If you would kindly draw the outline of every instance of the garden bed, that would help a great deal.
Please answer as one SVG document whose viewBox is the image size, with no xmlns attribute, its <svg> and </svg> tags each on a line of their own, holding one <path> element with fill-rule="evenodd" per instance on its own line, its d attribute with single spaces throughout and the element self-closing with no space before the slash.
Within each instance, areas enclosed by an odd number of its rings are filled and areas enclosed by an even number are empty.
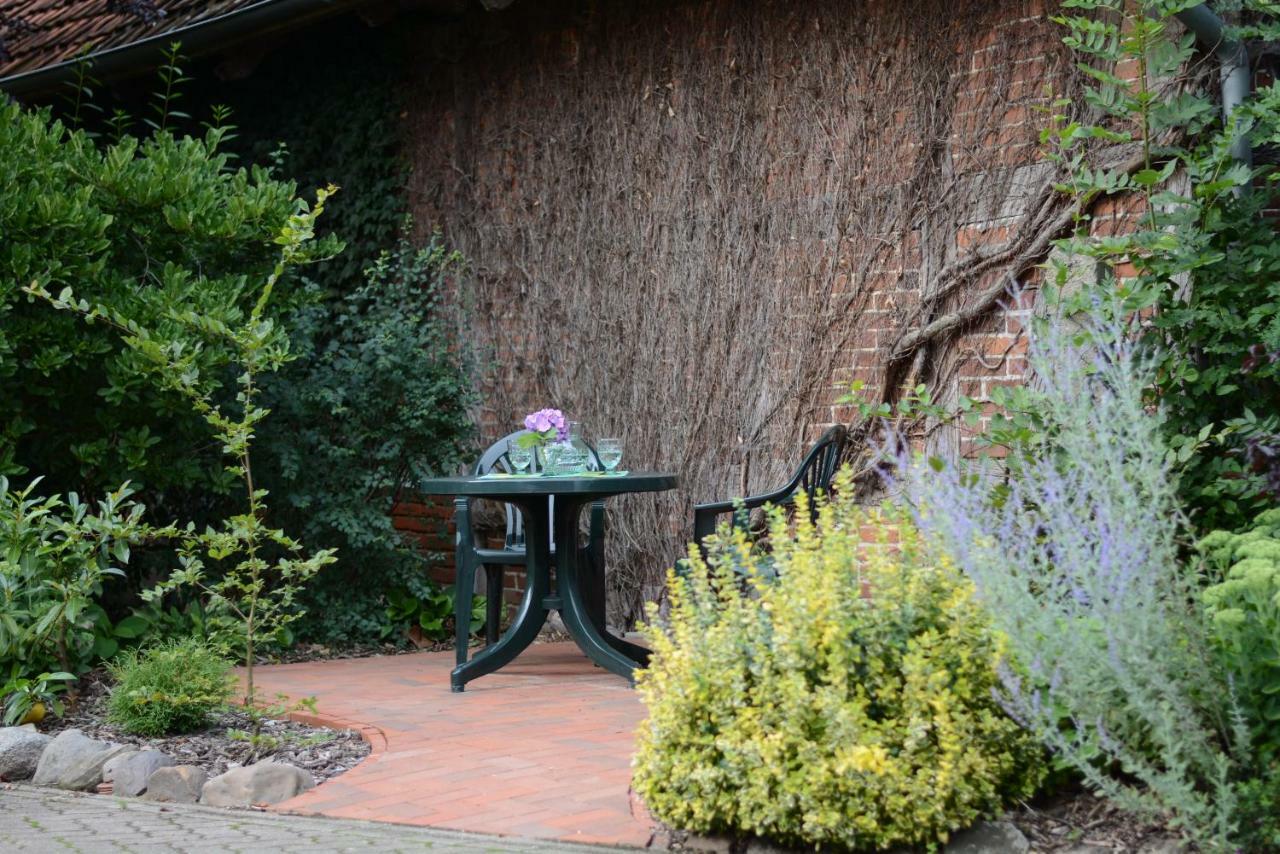
<svg viewBox="0 0 1280 854">
<path fill-rule="evenodd" d="M 212 779 L 232 767 L 248 765 L 266 758 L 293 765 L 310 773 L 318 784 L 348 771 L 371 753 L 371 747 L 357 731 L 322 728 L 286 720 L 265 720 L 262 732 L 277 739 L 278 747 L 254 747 L 249 741 L 230 737 L 227 731 L 251 732 L 252 724 L 247 715 L 233 709 L 217 714 L 205 729 L 186 734 L 151 738 L 131 734 L 107 721 L 108 676 L 100 671 L 94 671 L 81 678 L 81 691 L 74 705 L 69 704 L 63 716 L 46 720 L 41 730 L 51 735 L 74 728 L 95 739 L 159 750 L 169 755 L 180 764 L 202 767 Z"/>
<path fill-rule="evenodd" d="M 1142 820 L 1087 792 L 1077 792 L 1038 800 L 1006 815 L 1001 823 L 981 825 L 968 833 L 953 834 L 952 841 L 943 851 L 972 851 L 1029 850 L 1020 846 L 1006 848 L 993 839 L 993 828 L 1013 826 L 1033 852 L 1070 852 L 1074 854 L 1104 854 L 1108 852 L 1136 852 L 1140 854 L 1173 854 L 1187 850 L 1172 831 L 1158 824 Z M 720 854 L 756 854 L 812 851 L 811 847 L 788 848 L 756 839 L 733 839 L 701 836 L 660 826 L 657 839 L 665 839 L 667 850 L 700 854 L 705 851 Z M 1002 840 L 1007 838 L 997 830 L 995 836 Z"/>
<path fill-rule="evenodd" d="M 1163 826 L 1122 811 L 1111 803 L 1086 792 L 1056 796 L 1046 801 L 1027 805 L 1005 817 L 1027 837 L 1033 851 L 1078 851 L 1082 849 L 1094 851 L 1174 851 L 1182 849 L 1174 840 L 1177 834 Z"/>
<path fill-rule="evenodd" d="M 312 643 L 301 643 L 287 649 L 273 651 L 256 657 L 256 663 L 260 665 L 285 664 L 332 660 L 352 659 L 385 656 L 395 656 L 423 652 L 451 651 L 455 646 L 451 639 L 425 643 L 420 647 L 407 643 L 354 644 L 341 646 Z"/>
<path fill-rule="evenodd" d="M 451 637 L 446 639 L 368 644 L 330 645 L 315 643 L 300 643 L 292 647 L 256 656 L 255 660 L 258 665 L 285 664 L 402 655 L 419 653 L 452 652 L 456 643 Z M 557 643 L 572 639 L 556 614 L 552 616 L 536 637 L 533 643 Z M 479 637 L 472 637 L 470 646 L 473 650 L 483 648 L 485 642 Z"/>
</svg>

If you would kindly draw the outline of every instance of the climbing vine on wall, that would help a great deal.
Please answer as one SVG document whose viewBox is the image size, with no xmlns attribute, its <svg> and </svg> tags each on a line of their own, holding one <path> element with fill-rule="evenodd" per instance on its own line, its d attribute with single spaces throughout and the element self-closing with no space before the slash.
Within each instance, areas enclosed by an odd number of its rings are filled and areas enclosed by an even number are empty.
<svg viewBox="0 0 1280 854">
<path fill-rule="evenodd" d="M 406 171 L 400 126 L 403 107 L 395 81 L 401 58 L 375 31 L 350 33 L 330 28 L 309 36 L 315 50 L 342 56 L 342 62 L 309 63 L 301 68 L 290 51 L 274 52 L 244 81 L 220 82 L 207 73 L 196 80 L 208 90 L 200 99 L 229 105 L 239 135 L 234 143 L 244 158 L 257 163 L 276 162 L 279 173 L 299 182 L 303 192 L 332 183 L 341 187 L 326 213 L 326 229 L 342 236 L 348 248 L 339 256 L 307 274 L 331 292 L 344 293 L 361 284 L 364 272 L 383 250 L 394 246 L 406 213 Z"/>
<path fill-rule="evenodd" d="M 941 0 L 894 2 L 788 4 L 739 0 L 637 4 L 603 1 L 516 5 L 502 16 L 480 16 L 436 37 L 442 48 L 421 61 L 409 109 L 415 130 L 413 204 L 471 260 L 476 338 L 498 356 L 486 386 L 490 434 L 506 428 L 531 406 L 553 403 L 582 418 L 594 435 L 624 435 L 630 466 L 678 471 L 684 483 L 676 494 L 617 502 L 609 539 L 614 621 L 627 623 L 661 587 L 661 574 L 688 541 L 691 502 L 756 491 L 782 482 L 820 424 L 850 416 L 831 407 L 836 390 L 861 374 L 872 393 L 891 400 L 904 385 L 927 384 L 943 397 L 955 391 L 969 333 L 979 333 L 1011 283 L 1027 278 L 1074 219 L 1073 202 L 1052 189 L 1059 175 L 1038 157 L 1039 106 L 1079 91 L 1074 66 L 1040 5 L 1017 0 L 957 5 Z M 1128 150 L 1112 153 L 1122 169 Z"/>
</svg>

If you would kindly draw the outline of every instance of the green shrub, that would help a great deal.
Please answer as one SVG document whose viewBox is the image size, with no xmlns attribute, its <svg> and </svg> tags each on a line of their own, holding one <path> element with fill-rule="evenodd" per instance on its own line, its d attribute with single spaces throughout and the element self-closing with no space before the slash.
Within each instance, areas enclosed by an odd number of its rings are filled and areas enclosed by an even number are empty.
<svg viewBox="0 0 1280 854">
<path fill-rule="evenodd" d="M 38 480 L 22 489 L 11 489 L 8 479 L 0 475 L 0 668 L 17 678 L 32 677 L 48 669 L 83 674 L 96 660 L 116 653 L 117 639 L 137 636 L 136 623 L 126 619 L 113 627 L 97 601 L 107 581 L 124 574 L 121 567 L 127 563 L 132 545 L 155 533 L 142 522 L 143 506 L 131 500 L 132 491 L 127 485 L 105 496 L 94 511 L 73 493 L 66 497 L 37 495 Z"/>
<path fill-rule="evenodd" d="M 1280 760 L 1280 508 L 1258 514 L 1251 529 L 1240 534 L 1216 530 L 1196 544 L 1217 581 L 1202 592 L 1211 640 L 1233 687 L 1236 701 L 1250 726 L 1254 748 L 1261 762 Z"/>
<path fill-rule="evenodd" d="M 109 698 L 109 719 L 132 733 L 151 737 L 195 731 L 207 725 L 211 714 L 230 700 L 234 684 L 229 663 L 210 647 L 195 639 L 183 639 L 123 653 L 109 668 L 116 683 Z"/>
<path fill-rule="evenodd" d="M 52 492 L 99 493 L 129 480 L 149 496 L 152 507 L 187 518 L 208 507 L 211 492 L 232 488 L 203 422 L 183 400 L 146 379 L 142 358 L 105 325 L 90 326 L 25 298 L 20 289 L 34 286 L 56 294 L 69 285 L 89 303 L 104 305 L 150 329 L 168 332 L 174 312 L 190 310 L 232 324 L 250 309 L 256 292 L 244 282 L 260 283 L 272 271 L 279 252 L 274 242 L 297 205 L 295 186 L 259 168 L 235 169 L 225 148 L 226 128 L 211 128 L 199 139 L 160 131 L 103 144 L 38 112 L 0 103 L 0 302 L 0 475 L 41 474 Z M 195 357 L 202 368 L 217 364 L 224 347 L 210 340 Z"/>
<path fill-rule="evenodd" d="M 1044 772 L 1040 751 L 993 700 L 1001 647 L 966 583 L 924 545 L 901 518 L 864 512 L 846 497 L 824 505 L 814 527 L 801 506 L 794 537 L 778 513 L 770 523 L 776 581 L 762 579 L 758 554 L 742 539 L 714 547 L 709 566 L 692 550 L 687 576 L 669 575 L 670 613 L 660 630 L 650 629 L 654 656 L 637 685 L 649 714 L 638 735 L 634 786 L 657 817 L 677 827 L 704 832 L 749 833 L 786 843 L 857 848 L 940 844 L 951 833 L 1034 791 Z M 866 546 L 858 533 L 867 524 L 898 531 L 898 545 Z M 840 493 L 852 494 L 846 471 L 837 480 Z"/>
<path fill-rule="evenodd" d="M 1259 776 L 1239 783 L 1235 786 L 1234 795 L 1237 801 L 1237 831 L 1235 841 L 1237 852 L 1280 852 L 1280 765 L 1273 765 L 1260 772 Z"/>
<path fill-rule="evenodd" d="M 424 555 L 393 526 L 391 509 L 403 489 L 425 476 L 456 470 L 473 433 L 468 409 L 475 396 L 457 340 L 454 318 L 441 304 L 443 288 L 462 262 L 436 235 L 425 247 L 415 249 L 406 236 L 366 272 L 366 283 L 343 295 L 306 303 L 286 319 L 295 358 L 277 374 L 264 379 L 264 403 L 273 414 L 262 426 L 262 480 L 275 498 L 277 519 L 313 548 L 337 548 L 341 559 L 301 595 L 300 602 L 312 615 L 293 627 L 297 637 L 321 643 L 376 642 L 388 632 L 386 591 L 403 587 L 424 600 L 436 589 L 426 580 Z"/>
<path fill-rule="evenodd" d="M 101 323 L 112 329 L 145 366 L 147 378 L 180 397 L 206 422 L 215 443 L 223 452 L 225 473 L 243 484 L 243 512 L 229 514 L 217 524 L 199 528 L 192 522 L 170 534 L 178 541 L 178 567 L 165 580 L 143 593 L 144 601 L 157 604 L 167 594 L 177 591 L 200 594 L 214 611 L 234 617 L 246 672 L 245 705 L 254 705 L 255 647 L 265 638 L 279 635 L 297 617 L 296 594 L 318 571 L 335 560 L 330 549 L 318 549 L 304 556 L 302 544 L 268 523 L 267 491 L 256 487 L 252 468 L 255 431 L 270 412 L 259 404 L 261 378 L 278 370 L 288 359 L 287 338 L 266 313 L 283 275 L 292 267 L 315 260 L 314 226 L 334 188 L 318 190 L 314 207 L 301 201 L 276 239 L 281 254 L 271 273 L 248 292 L 258 295 L 251 310 L 243 315 L 195 309 L 170 314 L 169 323 L 152 330 L 112 308 L 77 298 L 70 286 L 55 296 L 35 283 L 23 291 L 59 309 L 79 315 L 88 323 Z M 233 400 L 220 399 L 221 380 L 230 376 L 238 390 Z M 220 358 L 207 368 L 199 360 L 207 341 Z"/>
</svg>

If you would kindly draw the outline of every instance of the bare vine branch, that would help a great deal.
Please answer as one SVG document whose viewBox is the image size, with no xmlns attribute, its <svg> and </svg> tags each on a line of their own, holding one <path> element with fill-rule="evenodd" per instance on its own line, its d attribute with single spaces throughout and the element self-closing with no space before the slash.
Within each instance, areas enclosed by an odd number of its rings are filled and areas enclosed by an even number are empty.
<svg viewBox="0 0 1280 854">
<path fill-rule="evenodd" d="M 859 371 L 878 394 L 892 395 L 906 375 L 945 385 L 956 357 L 953 335 L 991 310 L 990 289 L 1035 267 L 1072 217 L 1038 162 L 1036 105 L 1048 105 L 1047 82 L 1069 95 L 1078 82 L 1052 23 L 1015 0 L 969 6 L 962 16 L 946 0 L 869 0 L 854 13 L 844 0 L 781 4 L 706 2 L 609 3 L 571 23 L 547 24 L 516 3 L 500 36 L 491 17 L 449 33 L 440 60 L 421 71 L 434 82 L 411 106 L 416 220 L 427 230 L 437 223 L 474 266 L 464 288 L 475 319 L 467 335 L 493 356 L 480 419 L 490 437 L 502 434 L 529 410 L 554 404 L 582 419 L 591 435 L 625 437 L 627 466 L 679 471 L 680 491 L 612 503 L 608 542 L 613 622 L 629 624 L 662 588 L 663 574 L 688 541 L 692 503 L 775 486 L 791 473 L 805 444 L 827 423 L 850 418 L 834 402 Z M 985 221 L 1014 234 L 1008 245 L 966 250 L 957 235 Z"/>
</svg>

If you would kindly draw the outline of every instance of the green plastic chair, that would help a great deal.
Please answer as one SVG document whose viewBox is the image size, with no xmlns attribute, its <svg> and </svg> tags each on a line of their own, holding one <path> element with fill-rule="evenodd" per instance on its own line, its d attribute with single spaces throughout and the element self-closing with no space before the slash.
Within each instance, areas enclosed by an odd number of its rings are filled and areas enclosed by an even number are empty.
<svg viewBox="0 0 1280 854">
<path fill-rule="evenodd" d="M 715 532 L 718 519 L 725 514 L 732 514 L 731 523 L 735 528 L 746 528 L 750 510 L 766 505 L 784 505 L 792 503 L 799 492 L 803 491 L 809 498 L 809 511 L 811 518 L 816 521 L 817 509 L 814 499 L 819 492 L 828 492 L 843 455 L 848 439 L 848 430 L 843 426 L 838 425 L 829 428 L 808 452 L 799 468 L 787 484 L 770 492 L 744 498 L 696 505 L 694 511 L 694 541 L 705 555 L 704 540 Z"/>
</svg>

